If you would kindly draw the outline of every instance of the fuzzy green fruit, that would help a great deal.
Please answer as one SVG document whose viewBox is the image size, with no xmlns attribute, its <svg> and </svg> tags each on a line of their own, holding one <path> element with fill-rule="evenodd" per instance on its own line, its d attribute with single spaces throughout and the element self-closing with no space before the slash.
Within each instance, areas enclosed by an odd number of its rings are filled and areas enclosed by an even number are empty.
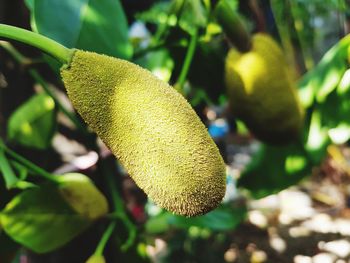
<svg viewBox="0 0 350 263">
<path fill-rule="evenodd" d="M 231 49 L 226 59 L 226 65 L 225 76 L 231 107 L 235 116 L 241 119 L 253 133 L 258 138 L 265 142 L 277 144 L 290 142 L 298 138 L 303 125 L 303 110 L 300 103 L 296 88 L 290 76 L 289 70 L 281 49 L 273 39 L 267 35 L 263 34 L 255 34 L 252 40 L 252 49 L 248 52 L 242 53 L 235 49 Z"/>
<path fill-rule="evenodd" d="M 187 101 L 169 85 L 159 80 L 148 71 L 136 65 L 126 61 L 94 53 L 77 50 L 74 54 L 70 64 L 66 67 L 62 68 L 61 73 L 69 97 L 77 110 L 90 127 L 94 130 L 121 162 L 135 181 L 155 203 L 164 208 L 180 215 L 191 216 L 203 214 L 215 208 L 221 201 L 225 192 L 225 165 L 215 144 L 209 135 L 206 129 Z"/>
</svg>

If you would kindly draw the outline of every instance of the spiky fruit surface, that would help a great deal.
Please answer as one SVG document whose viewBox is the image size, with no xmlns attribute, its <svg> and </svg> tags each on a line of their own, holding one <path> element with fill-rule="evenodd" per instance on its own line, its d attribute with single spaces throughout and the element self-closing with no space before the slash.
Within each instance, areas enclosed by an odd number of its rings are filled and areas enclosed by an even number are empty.
<svg viewBox="0 0 350 263">
<path fill-rule="evenodd" d="M 231 49 L 226 59 L 225 79 L 230 99 L 231 108 L 236 116 L 245 122 L 249 129 L 261 140 L 270 143 L 287 143 L 297 138 L 303 125 L 303 111 L 298 96 L 297 91 L 290 76 L 289 70 L 281 49 L 275 41 L 267 35 L 263 34 L 255 34 L 252 40 L 252 49 L 246 53 L 241 53 L 235 49 Z"/>
<path fill-rule="evenodd" d="M 143 189 L 150 199 L 160 206 L 180 215 L 191 216 L 203 214 L 215 208 L 221 201 L 225 192 L 225 165 L 214 142 L 210 137 L 205 127 L 187 101 L 169 85 L 159 80 L 149 72 L 130 62 L 94 53 L 76 50 L 69 67 L 60 70 L 69 96 L 74 106 L 90 127 L 94 130 L 121 162 L 139 187 Z"/>
</svg>

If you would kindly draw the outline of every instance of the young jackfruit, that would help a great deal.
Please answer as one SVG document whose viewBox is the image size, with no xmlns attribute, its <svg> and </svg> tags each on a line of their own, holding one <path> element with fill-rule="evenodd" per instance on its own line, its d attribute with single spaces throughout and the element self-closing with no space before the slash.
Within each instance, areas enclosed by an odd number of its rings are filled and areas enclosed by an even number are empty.
<svg viewBox="0 0 350 263">
<path fill-rule="evenodd" d="M 94 53 L 76 50 L 68 66 L 62 68 L 61 73 L 68 95 L 74 106 L 86 122 L 99 136 L 119 159 L 140 188 L 158 205 L 175 213 L 187 216 L 191 216 L 203 214 L 216 207 L 221 201 L 225 192 L 225 166 L 217 148 L 204 126 L 187 101 L 169 85 L 159 80 L 149 72 L 130 62 Z"/>
<path fill-rule="evenodd" d="M 294 140 L 298 137 L 303 124 L 303 111 L 299 101 L 297 91 L 290 76 L 290 73 L 282 52 L 278 45 L 272 38 L 267 35 L 259 33 L 253 36 L 252 41 L 252 49 L 246 53 L 242 53 L 234 49 L 230 50 L 226 59 L 225 79 L 230 101 L 230 105 L 235 116 L 239 118 L 244 122 L 257 138 L 268 143 L 287 143 Z"/>
</svg>

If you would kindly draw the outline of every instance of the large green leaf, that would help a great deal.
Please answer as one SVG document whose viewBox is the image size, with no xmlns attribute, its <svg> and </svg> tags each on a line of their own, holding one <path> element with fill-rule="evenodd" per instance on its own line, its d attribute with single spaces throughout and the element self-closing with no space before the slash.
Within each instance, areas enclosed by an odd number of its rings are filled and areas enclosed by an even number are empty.
<svg viewBox="0 0 350 263">
<path fill-rule="evenodd" d="M 7 234 L 14 240 L 38 253 L 45 253 L 56 249 L 70 241 L 98 219 L 105 215 L 108 211 L 108 206 L 106 198 L 103 195 L 95 186 L 89 178 L 82 174 L 73 173 L 63 175 L 58 178 L 58 184 L 46 183 L 40 187 L 32 188 L 21 193 L 14 197 L 6 206 L 0 214 L 0 223 Z"/>
<path fill-rule="evenodd" d="M 50 146 L 53 135 L 56 129 L 56 117 L 55 104 L 52 98 L 44 93 L 35 95 L 22 105 L 10 116 L 7 133 L 9 139 L 25 146 L 41 149 L 45 149 Z"/>
<path fill-rule="evenodd" d="M 126 59 L 130 58 L 132 54 L 132 47 L 128 38 L 128 27 L 126 18 L 123 9 L 119 0 L 37 0 L 31 1 L 27 0 L 27 5 L 32 12 L 32 25 L 34 30 L 57 41 L 70 48 L 77 48 L 92 51 Z"/>
<path fill-rule="evenodd" d="M 51 251 L 65 244 L 87 228 L 92 222 L 92 221 L 76 213 L 63 199 L 55 187 L 47 185 L 44 187 L 38 188 L 34 188 L 27 190 L 13 198 L 7 205 L 0 215 L 0 221 L 4 230 L 12 239 L 38 253 L 43 253 Z"/>
</svg>

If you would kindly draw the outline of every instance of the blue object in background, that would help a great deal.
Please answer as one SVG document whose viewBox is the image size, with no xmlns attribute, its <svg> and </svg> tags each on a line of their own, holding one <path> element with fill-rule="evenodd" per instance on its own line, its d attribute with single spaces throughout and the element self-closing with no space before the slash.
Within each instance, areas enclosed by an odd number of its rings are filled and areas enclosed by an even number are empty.
<svg viewBox="0 0 350 263">
<path fill-rule="evenodd" d="M 226 136 L 229 132 L 229 126 L 226 120 L 219 118 L 221 119 L 216 119 L 216 120 L 209 124 L 208 131 L 211 136 L 215 139 L 221 138 Z"/>
</svg>

